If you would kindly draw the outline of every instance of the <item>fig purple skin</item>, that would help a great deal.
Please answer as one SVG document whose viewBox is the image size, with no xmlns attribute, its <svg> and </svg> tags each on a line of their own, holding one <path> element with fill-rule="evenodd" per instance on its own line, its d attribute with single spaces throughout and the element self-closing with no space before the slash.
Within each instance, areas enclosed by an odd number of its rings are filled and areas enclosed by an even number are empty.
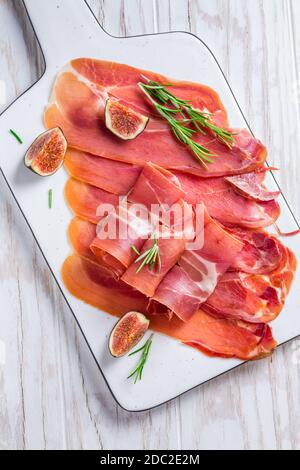
<svg viewBox="0 0 300 470">
<path fill-rule="evenodd" d="M 109 349 L 111 353 L 114 357 L 121 357 L 127 354 L 142 338 L 148 329 L 150 322 L 142 313 L 131 311 L 124 315 L 117 323 L 111 333 L 109 340 Z"/>
<path fill-rule="evenodd" d="M 28 150 L 25 156 L 25 165 L 38 175 L 43 176 L 50 176 L 57 172 L 62 165 L 63 165 L 67 149 L 67 141 L 61 129 L 57 127 L 47 131 L 38 136 Z"/>
<path fill-rule="evenodd" d="M 112 133 L 118 137 L 123 140 L 132 140 L 142 133 L 146 127 L 149 121 L 149 118 L 123 105 L 115 100 L 108 99 L 106 103 L 105 112 L 105 122 L 106 126 Z"/>
</svg>

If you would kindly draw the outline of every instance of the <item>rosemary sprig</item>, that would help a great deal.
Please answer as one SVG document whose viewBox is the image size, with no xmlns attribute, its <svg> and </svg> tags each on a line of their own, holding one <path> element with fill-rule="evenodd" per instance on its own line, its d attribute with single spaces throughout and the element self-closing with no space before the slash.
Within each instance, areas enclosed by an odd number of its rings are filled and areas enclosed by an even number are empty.
<svg viewBox="0 0 300 470">
<path fill-rule="evenodd" d="M 138 257 L 135 261 L 135 263 L 140 263 L 140 265 L 137 270 L 136 272 L 137 274 L 145 267 L 143 266 L 149 265 L 151 271 L 157 263 L 158 268 L 159 272 L 161 268 L 161 260 L 158 242 L 158 241 L 155 235 L 152 247 L 141 254 L 140 253 L 136 248 L 135 246 L 132 246 L 132 250 L 138 255 Z"/>
<path fill-rule="evenodd" d="M 23 144 L 23 142 L 21 138 L 14 130 L 10 129 L 9 131 L 12 136 L 16 139 L 19 144 Z"/>
<path fill-rule="evenodd" d="M 144 367 L 147 361 L 152 344 L 153 337 L 153 333 L 151 335 L 142 347 L 128 355 L 132 356 L 142 351 L 142 354 L 136 368 L 134 370 L 127 378 L 129 379 L 130 378 L 135 377 L 134 383 L 136 384 L 138 380 L 142 380 L 142 378 Z"/>
<path fill-rule="evenodd" d="M 149 80 L 145 77 L 148 83 L 139 83 L 139 86 L 151 101 L 159 114 L 167 120 L 171 127 L 173 132 L 179 141 L 188 146 L 196 156 L 199 161 L 207 168 L 207 163 L 213 163 L 212 157 L 216 156 L 206 148 L 196 142 L 192 139 L 193 135 L 198 132 L 205 136 L 209 129 L 216 137 L 220 141 L 230 148 L 232 148 L 234 142 L 233 138 L 234 134 L 215 125 L 212 120 L 212 114 L 208 112 L 203 112 L 196 109 L 191 105 L 189 101 L 180 99 L 171 93 L 167 88 L 173 86 L 170 84 L 162 84 Z"/>
</svg>

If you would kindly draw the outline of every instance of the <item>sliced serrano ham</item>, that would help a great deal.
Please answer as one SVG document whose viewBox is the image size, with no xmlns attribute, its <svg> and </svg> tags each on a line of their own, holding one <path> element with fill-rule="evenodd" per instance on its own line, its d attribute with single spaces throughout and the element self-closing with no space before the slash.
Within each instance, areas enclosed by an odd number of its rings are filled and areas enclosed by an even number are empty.
<svg viewBox="0 0 300 470">
<path fill-rule="evenodd" d="M 202 235 L 203 243 L 202 248 L 186 251 L 178 261 L 179 266 L 175 266 L 165 277 L 157 289 L 153 298 L 154 301 L 167 306 L 170 312 L 174 313 L 182 320 L 186 322 L 190 320 L 200 307 L 211 295 L 215 289 L 221 276 L 226 272 L 243 248 L 243 243 L 235 238 L 227 232 L 208 215 L 207 211 L 204 212 L 204 224 L 202 228 Z"/>
<path fill-rule="evenodd" d="M 226 179 L 233 187 L 237 193 L 241 194 L 245 197 L 253 200 L 266 202 L 267 201 L 271 201 L 277 198 L 281 194 L 280 191 L 269 191 L 263 183 L 265 176 L 265 172 L 253 172 L 250 173 L 228 177 Z"/>
<path fill-rule="evenodd" d="M 75 252 L 79 254 L 82 258 L 86 258 L 92 261 L 97 263 L 98 261 L 94 254 L 91 252 L 90 246 L 96 236 L 96 225 L 82 219 L 76 217 L 70 222 L 68 233 L 70 242 Z"/>
<path fill-rule="evenodd" d="M 225 229 L 243 242 L 243 249 L 235 259 L 231 267 L 232 270 L 240 271 L 251 274 L 267 274 L 275 270 L 282 263 L 282 259 L 286 257 L 285 248 L 279 239 L 262 230 L 252 230 L 236 227 L 234 228 L 227 228 Z"/>
<path fill-rule="evenodd" d="M 133 203 L 143 204 L 150 210 L 152 205 L 166 206 L 166 211 L 177 202 L 185 197 L 185 193 L 181 188 L 178 178 L 170 172 L 150 162 L 148 162 L 143 169 L 137 181 L 128 195 L 129 200 Z"/>
<path fill-rule="evenodd" d="M 157 269 L 157 263 L 152 270 L 150 265 L 146 265 L 141 271 L 137 273 L 139 265 L 133 262 L 122 277 L 122 281 L 133 287 L 141 292 L 149 298 L 153 297 L 157 288 L 166 275 L 174 266 L 180 258 L 184 251 L 186 246 L 186 242 L 183 238 L 179 239 L 173 238 L 159 238 L 157 242 L 159 247 L 160 259 L 160 269 Z M 142 248 L 141 253 L 143 253 L 150 249 L 153 245 L 153 240 L 149 239 Z"/>
<path fill-rule="evenodd" d="M 83 220 L 78 217 L 75 217 L 70 224 L 69 229 L 69 239 L 74 250 L 78 254 L 83 258 L 89 259 L 95 263 L 99 264 L 103 267 L 107 268 L 112 275 L 117 279 L 119 279 L 125 271 L 124 265 L 111 255 L 105 251 L 97 248 L 91 249 L 91 246 L 95 239 L 97 234 L 97 226 L 87 221 Z"/>
<path fill-rule="evenodd" d="M 66 259 L 62 268 L 62 276 L 64 283 L 71 294 L 77 298 L 82 300 L 89 304 L 108 312 L 112 315 L 120 316 L 131 310 L 146 312 L 147 306 L 147 299 L 140 293 L 131 288 L 127 285 L 117 280 L 112 276 L 111 272 L 104 267 L 83 258 L 75 254 Z"/>
<path fill-rule="evenodd" d="M 115 97 L 126 103 L 131 103 L 142 115 L 153 110 L 142 93 L 137 93 L 136 87 L 137 83 L 141 81 L 144 75 L 151 80 L 163 83 L 170 83 L 170 79 L 156 73 L 139 69 L 123 64 L 107 61 L 79 58 L 71 62 L 72 69 L 87 82 L 107 90 Z M 217 93 L 209 87 L 200 84 L 184 81 L 172 80 L 174 94 L 183 99 L 191 100 L 194 106 L 199 109 L 205 108 L 210 112 L 218 117 L 218 123 L 228 127 L 228 120 L 227 113 Z"/>
<path fill-rule="evenodd" d="M 196 134 L 195 140 L 210 150 L 216 157 L 207 170 L 200 164 L 190 150 L 175 138 L 167 123 L 158 116 L 153 115 L 142 92 L 137 85 L 143 74 L 152 77 L 151 73 L 134 69 L 124 65 L 87 59 L 79 59 L 69 63 L 69 69 L 61 73 L 56 81 L 53 93 L 53 100 L 48 107 L 45 114 L 45 123 L 48 128 L 57 127 L 62 128 L 70 146 L 109 159 L 130 163 L 142 167 L 148 160 L 165 168 L 186 172 L 206 177 L 224 175 L 233 175 L 249 172 L 262 165 L 266 158 L 266 148 L 247 131 L 238 131 L 234 138 L 234 148 L 230 149 L 211 135 Z M 127 105 L 144 112 L 151 118 L 147 128 L 133 141 L 121 141 L 105 127 L 104 116 L 105 102 L 110 97 L 116 97 Z M 173 91 L 179 96 L 188 95 L 195 107 L 217 114 L 217 118 L 221 121 L 220 114 L 227 121 L 226 114 L 215 92 L 204 86 L 176 81 Z M 167 78 L 154 75 L 160 81 L 166 83 Z M 106 73 L 109 68 L 111 73 Z"/>
<path fill-rule="evenodd" d="M 207 181 L 195 176 L 174 171 L 173 173 L 176 177 L 185 195 L 186 201 L 192 204 L 196 204 L 202 201 L 208 205 L 211 215 L 227 224 L 235 224 L 257 228 L 269 225 L 277 219 L 279 214 L 279 205 L 272 200 L 279 194 L 263 189 L 269 194 L 269 198 L 250 198 L 249 193 L 236 192 L 230 181 L 236 181 L 243 180 L 243 175 L 223 179 L 219 178 L 211 178 Z M 115 194 L 127 194 L 133 187 L 142 171 L 141 167 L 97 157 L 85 153 L 70 149 L 67 154 L 65 164 L 67 171 L 75 178 Z M 265 176 L 265 171 L 250 174 L 261 180 Z M 235 215 L 227 208 L 234 207 Z M 112 178 L 113 174 L 118 174 L 118 178 Z M 250 175 L 246 174 L 245 179 Z"/>
<path fill-rule="evenodd" d="M 193 331 L 197 330 L 198 336 L 196 339 L 186 339 L 188 333 L 179 327 L 179 331 L 178 335 L 183 336 L 182 340 L 184 343 L 210 355 L 228 358 L 236 357 L 245 360 L 254 360 L 263 358 L 271 355 L 277 345 L 270 327 L 263 323 L 254 325 L 241 321 L 237 322 L 226 319 L 212 317 L 203 311 L 199 311 L 199 313 L 186 325 L 191 337 L 194 336 Z"/>
<path fill-rule="evenodd" d="M 276 346 L 271 330 L 268 325 L 260 324 L 253 325 L 242 321 L 231 320 L 224 318 L 216 318 L 203 311 L 199 311 L 188 323 L 184 323 L 174 316 L 170 322 L 164 315 L 151 317 L 151 328 L 172 337 L 212 356 L 228 357 L 234 357 L 244 360 L 250 360 L 262 358 L 272 353 Z M 62 269 L 62 276 L 65 284 L 71 294 L 87 303 L 116 316 L 120 316 L 130 310 L 136 310 L 147 313 L 148 299 L 139 292 L 127 285 L 116 281 L 106 269 L 88 260 L 81 258 L 77 255 L 73 255 L 66 260 Z"/>
<path fill-rule="evenodd" d="M 271 286 L 269 282 L 265 282 L 263 278 L 256 276 L 246 275 L 242 273 L 226 273 L 220 281 L 214 292 L 207 302 L 202 308 L 211 314 L 221 317 L 241 319 L 253 323 L 266 323 L 275 319 L 282 309 L 283 305 L 280 301 L 279 296 L 275 288 Z"/>
<path fill-rule="evenodd" d="M 165 307 L 164 312 L 168 318 L 173 318 L 174 313 L 182 320 L 185 322 L 189 321 L 192 317 L 199 309 L 200 304 L 207 300 L 207 293 L 201 289 L 201 284 L 194 281 L 186 272 L 183 268 L 176 264 L 163 279 L 149 303 L 148 310 L 150 312 L 154 315 L 161 315 L 161 306 Z"/>
<path fill-rule="evenodd" d="M 119 202 L 119 197 L 115 195 L 78 181 L 74 179 L 69 179 L 65 188 L 65 197 L 68 204 L 73 213 L 81 218 L 96 224 L 102 219 L 109 214 L 112 209 L 118 206 Z M 98 210 L 101 206 L 101 211 Z"/>
<path fill-rule="evenodd" d="M 71 176 L 79 180 L 114 194 L 121 195 L 127 194 L 132 188 L 136 182 L 142 170 L 142 167 L 138 167 L 121 162 L 108 160 L 103 158 L 96 157 L 90 154 L 73 149 L 68 149 L 65 159 L 65 168 Z"/>
<path fill-rule="evenodd" d="M 296 258 L 279 240 L 262 229 L 275 223 L 280 213 L 279 205 L 275 200 L 280 192 L 268 190 L 264 184 L 266 148 L 247 131 L 237 130 L 231 150 L 212 135 L 195 134 L 195 140 L 211 150 L 214 162 L 205 169 L 188 149 L 178 142 L 165 121 L 158 115 L 137 85 L 146 77 L 162 83 L 174 82 L 172 90 L 178 97 L 191 101 L 195 108 L 210 112 L 215 123 L 226 129 L 230 129 L 226 112 L 217 94 L 208 87 L 188 82 L 170 80 L 162 76 L 120 64 L 89 59 L 78 59 L 70 63 L 57 77 L 50 103 L 44 115 L 47 127 L 61 126 L 70 145 L 64 164 L 71 177 L 65 189 L 66 200 L 76 216 L 69 226 L 69 237 L 75 253 L 65 261 L 62 272 L 65 285 L 75 297 L 119 317 L 129 310 L 137 310 L 151 316 L 151 327 L 209 355 L 246 360 L 264 357 L 272 353 L 277 344 L 267 323 L 275 319 L 282 309 L 291 286 L 296 268 Z M 104 114 L 107 99 L 116 100 L 150 118 L 147 128 L 134 141 L 121 141 L 106 128 Z M 153 235 L 157 232 L 162 267 L 145 265 L 138 273 L 137 254 L 132 247 L 142 254 L 153 245 Z M 204 235 L 202 245 L 189 249 L 187 235 L 193 233 L 197 220 L 197 207 L 206 207 L 203 227 L 196 233 Z M 115 225 L 116 233 L 124 233 L 120 227 L 125 219 L 130 228 L 125 237 L 111 238 L 99 235 L 108 224 Z M 132 206 L 146 205 L 153 217 L 128 212 Z M 181 215 L 169 208 L 174 205 L 179 207 Z M 188 231 L 183 231 L 183 222 L 188 221 Z M 126 195 L 130 204 L 123 205 Z M 154 214 L 156 205 L 160 210 Z"/>
<path fill-rule="evenodd" d="M 284 252 L 281 261 L 276 270 L 269 274 L 263 276 L 246 274 L 241 272 L 235 273 L 225 273 L 221 279 L 212 295 L 202 307 L 206 311 L 217 316 L 239 319 L 255 323 L 266 323 L 274 320 L 282 310 L 293 279 L 296 267 L 296 261 L 294 255 L 287 249 L 283 247 Z"/>
<path fill-rule="evenodd" d="M 118 266 L 117 272 L 114 268 L 115 275 L 122 274 L 131 264 L 136 259 L 136 255 L 132 248 L 134 246 L 137 251 L 141 249 L 148 238 L 153 232 L 155 227 L 148 218 L 148 214 L 136 214 L 129 205 L 119 205 L 113 212 L 98 225 L 96 238 L 91 242 L 91 249 L 95 256 L 102 260 L 105 253 L 109 255 L 109 259 L 113 258 L 117 261 L 111 264 L 112 267 Z"/>
<path fill-rule="evenodd" d="M 274 223 L 280 215 L 280 208 L 278 203 L 272 200 L 264 202 L 250 200 L 236 193 L 231 184 L 223 178 L 217 178 L 201 179 L 191 175 L 182 174 L 179 178 L 181 186 L 186 194 L 185 201 L 191 204 L 204 203 L 209 213 L 212 217 L 225 224 L 229 224 L 252 228 L 261 228 L 266 227 Z"/>
<path fill-rule="evenodd" d="M 128 196 L 132 204 L 128 206 L 119 205 L 117 209 L 108 216 L 98 228 L 97 236 L 90 246 L 95 256 L 99 256 L 99 249 L 102 258 L 104 251 L 113 257 L 127 269 L 137 257 L 135 252 L 140 252 L 142 248 L 147 251 L 153 243 L 153 239 L 146 241 L 158 228 L 157 224 L 160 222 L 165 225 L 165 229 L 159 229 L 159 236 L 168 237 L 169 228 L 181 238 L 182 231 L 186 229 L 183 222 L 185 222 L 184 211 L 185 206 L 181 199 L 184 194 L 175 176 L 166 170 L 151 164 L 146 164 L 136 183 Z M 158 241 L 161 248 L 170 244 L 169 250 L 185 242 L 170 239 Z M 191 209 L 188 220 L 189 228 L 193 229 L 193 213 Z M 129 270 L 124 276 L 125 281 L 129 282 Z M 179 213 L 172 208 L 179 206 Z M 160 208 L 163 208 L 163 214 L 160 214 Z M 163 276 L 163 270 L 159 275 Z M 140 278 L 145 277 L 141 274 Z"/>
<path fill-rule="evenodd" d="M 279 216 L 280 212 L 280 208 L 277 202 L 273 201 L 263 202 L 249 200 L 237 194 L 223 178 L 216 178 L 202 179 L 193 176 L 176 173 L 176 176 L 180 183 L 182 190 L 185 194 L 184 198 L 187 203 L 194 205 L 204 203 L 207 208 L 210 215 L 217 220 L 226 225 L 234 225 L 251 228 L 262 228 L 273 224 Z M 83 183 L 79 184 L 72 179 L 67 187 L 66 194 L 67 199 L 71 208 L 76 214 L 93 222 L 100 220 L 94 216 L 101 201 L 105 202 L 118 204 L 118 198 L 113 195 L 109 196 L 106 192 L 98 188 Z M 115 170 L 112 165 L 111 174 Z"/>
</svg>

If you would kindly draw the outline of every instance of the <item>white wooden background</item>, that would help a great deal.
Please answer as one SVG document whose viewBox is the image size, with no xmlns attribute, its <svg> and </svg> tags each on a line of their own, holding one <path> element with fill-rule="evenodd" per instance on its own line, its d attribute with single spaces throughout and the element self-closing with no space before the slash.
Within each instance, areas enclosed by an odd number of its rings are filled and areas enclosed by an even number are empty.
<svg viewBox="0 0 300 470">
<path fill-rule="evenodd" d="M 46 266 L 2 179 L 0 179 L 0 449 L 260 449 L 300 449 L 300 344 L 298 340 L 283 347 L 270 359 L 250 364 L 193 391 L 170 403 L 150 412 L 138 414 L 124 412 L 116 405 L 94 363 L 67 307 L 53 282 Z M 270 162 L 281 167 L 281 184 L 299 220 L 300 216 L 300 31 L 298 26 L 300 15 L 300 0 L 88 0 L 107 32 L 121 36 L 172 30 L 187 30 L 199 35 L 212 49 L 220 63 L 256 135 L 266 142 L 270 150 Z M 41 56 L 20 0 L 0 0 L 0 79 L 7 82 L 7 104 L 38 78 L 43 68 Z M 0 110 L 6 106 L 0 103 Z"/>
</svg>

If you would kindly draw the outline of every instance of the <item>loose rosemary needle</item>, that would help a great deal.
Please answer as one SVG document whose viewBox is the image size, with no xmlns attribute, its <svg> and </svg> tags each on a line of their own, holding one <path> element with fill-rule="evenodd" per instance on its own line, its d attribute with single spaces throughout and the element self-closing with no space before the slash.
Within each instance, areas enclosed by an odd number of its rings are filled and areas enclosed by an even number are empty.
<svg viewBox="0 0 300 470">
<path fill-rule="evenodd" d="M 161 260 L 158 242 L 158 241 L 155 235 L 154 237 L 153 243 L 152 247 L 141 254 L 140 253 L 136 248 L 135 246 L 132 246 L 132 250 L 138 255 L 138 257 L 135 261 L 135 263 L 140 263 L 140 265 L 137 270 L 136 272 L 137 274 L 145 267 L 143 266 L 149 265 L 151 271 L 155 267 L 153 266 L 157 265 L 159 271 L 161 268 Z"/>
<path fill-rule="evenodd" d="M 134 370 L 127 378 L 129 379 L 130 378 L 135 377 L 134 383 L 136 384 L 138 380 L 142 380 L 143 372 L 146 363 L 148 359 L 149 353 L 152 345 L 153 335 L 152 333 L 151 335 L 142 347 L 128 355 L 132 356 L 140 352 L 142 352 L 142 354 L 136 368 Z"/>
<path fill-rule="evenodd" d="M 168 121 L 174 134 L 179 141 L 188 146 L 202 164 L 207 168 L 207 163 L 213 163 L 214 154 L 208 149 L 193 140 L 192 137 L 198 132 L 205 136 L 209 129 L 216 137 L 220 141 L 230 148 L 232 148 L 234 142 L 233 137 L 233 133 L 215 125 L 212 120 L 212 114 L 207 112 L 203 112 L 194 108 L 189 101 L 180 99 L 171 93 L 167 88 L 172 87 L 172 84 L 162 84 L 146 79 L 148 83 L 139 83 L 140 87 L 150 100 L 160 115 Z"/>
<path fill-rule="evenodd" d="M 9 131 L 12 136 L 21 144 L 23 144 L 23 142 L 21 138 L 14 130 L 10 129 L 10 131 Z"/>
<path fill-rule="evenodd" d="M 49 209 L 52 209 L 53 201 L 53 190 L 51 189 L 49 189 L 48 194 L 48 205 Z"/>
</svg>

